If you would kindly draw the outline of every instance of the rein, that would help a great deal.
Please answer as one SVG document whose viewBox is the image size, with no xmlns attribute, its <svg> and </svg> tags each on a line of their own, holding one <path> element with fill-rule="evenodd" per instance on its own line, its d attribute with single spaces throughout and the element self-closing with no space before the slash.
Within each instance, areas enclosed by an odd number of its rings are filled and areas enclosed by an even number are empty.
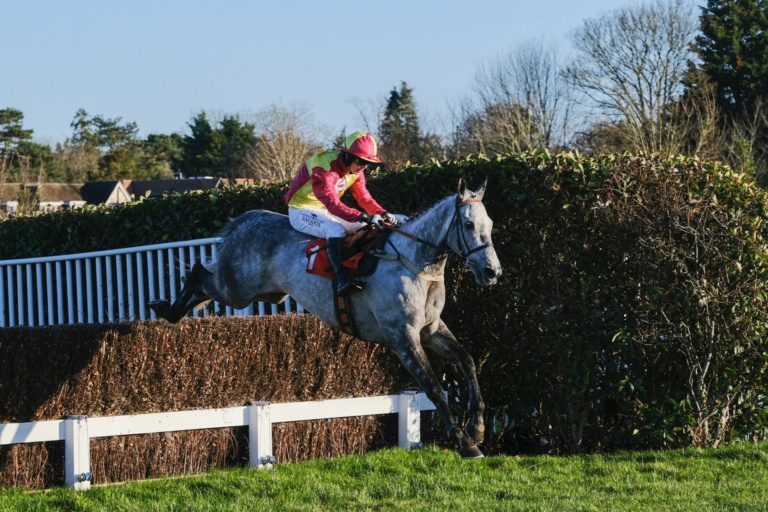
<svg viewBox="0 0 768 512">
<path fill-rule="evenodd" d="M 385 223 L 384 227 L 390 231 L 397 233 L 408 238 L 412 240 L 429 246 L 438 250 L 441 250 L 441 248 L 417 236 L 407 232 L 395 227 L 391 224 Z"/>
</svg>

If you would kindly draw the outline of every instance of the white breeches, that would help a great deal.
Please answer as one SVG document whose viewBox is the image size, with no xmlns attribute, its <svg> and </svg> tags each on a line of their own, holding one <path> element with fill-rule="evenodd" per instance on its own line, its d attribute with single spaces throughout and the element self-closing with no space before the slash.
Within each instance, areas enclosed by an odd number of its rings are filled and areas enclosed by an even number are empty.
<svg viewBox="0 0 768 512">
<path fill-rule="evenodd" d="M 340 238 L 353 233 L 366 225 L 362 222 L 349 222 L 333 215 L 325 209 L 297 209 L 289 207 L 288 211 L 288 215 L 291 226 L 298 231 L 320 238 L 326 239 L 331 238 Z"/>
</svg>

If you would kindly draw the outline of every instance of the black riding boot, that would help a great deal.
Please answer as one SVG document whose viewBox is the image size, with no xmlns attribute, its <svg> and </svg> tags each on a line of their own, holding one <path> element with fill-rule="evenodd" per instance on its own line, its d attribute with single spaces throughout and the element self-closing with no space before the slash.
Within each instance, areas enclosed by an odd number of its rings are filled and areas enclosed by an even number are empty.
<svg viewBox="0 0 768 512">
<path fill-rule="evenodd" d="M 350 277 L 348 269 L 342 265 L 342 247 L 344 239 L 343 237 L 333 237 L 327 239 L 327 254 L 336 276 L 336 286 L 335 290 L 337 295 L 343 295 L 348 292 L 350 285 Z"/>
</svg>

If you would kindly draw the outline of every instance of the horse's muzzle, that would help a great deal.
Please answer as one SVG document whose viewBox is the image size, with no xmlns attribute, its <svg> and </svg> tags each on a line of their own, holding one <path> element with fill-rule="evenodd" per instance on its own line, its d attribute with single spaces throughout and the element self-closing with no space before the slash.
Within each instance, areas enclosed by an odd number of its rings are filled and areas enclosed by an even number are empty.
<svg viewBox="0 0 768 512">
<path fill-rule="evenodd" d="M 478 284 L 485 286 L 489 286 L 495 284 L 498 280 L 502 273 L 501 268 L 492 266 L 485 266 L 480 270 L 475 272 L 475 277 Z"/>
</svg>

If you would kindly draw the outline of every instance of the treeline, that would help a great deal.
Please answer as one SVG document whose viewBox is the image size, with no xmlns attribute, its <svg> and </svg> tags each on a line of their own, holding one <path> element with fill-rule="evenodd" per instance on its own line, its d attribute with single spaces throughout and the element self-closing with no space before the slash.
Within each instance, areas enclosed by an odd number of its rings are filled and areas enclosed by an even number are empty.
<svg viewBox="0 0 768 512">
<path fill-rule="evenodd" d="M 567 59 L 557 46 L 540 41 L 525 42 L 492 62 L 479 64 L 471 92 L 451 105 L 449 118 L 440 120 L 441 129 L 428 128 L 419 114 L 413 90 L 403 81 L 367 110 L 359 107 L 361 127 L 376 134 L 386 167 L 475 154 L 505 154 L 540 148 L 601 153 L 650 153 L 695 155 L 728 163 L 734 170 L 756 177 L 761 184 L 768 176 L 768 4 L 761 0 L 709 0 L 700 10 L 689 0 L 648 0 L 617 8 L 598 17 L 586 20 L 568 36 L 573 50 Z M 119 178 L 148 179 L 170 177 L 173 173 L 280 181 L 290 178 L 303 160 L 317 148 L 335 145 L 347 129 L 334 132 L 314 123 L 309 108 L 272 105 L 254 115 L 198 113 L 187 122 L 187 133 L 155 134 L 139 139 L 137 124 L 77 111 L 72 122 L 72 136 L 53 147 L 33 142 L 33 130 L 23 127 L 23 112 L 10 107 L 0 111 L 0 182 L 56 181 L 73 182 Z"/>
</svg>

